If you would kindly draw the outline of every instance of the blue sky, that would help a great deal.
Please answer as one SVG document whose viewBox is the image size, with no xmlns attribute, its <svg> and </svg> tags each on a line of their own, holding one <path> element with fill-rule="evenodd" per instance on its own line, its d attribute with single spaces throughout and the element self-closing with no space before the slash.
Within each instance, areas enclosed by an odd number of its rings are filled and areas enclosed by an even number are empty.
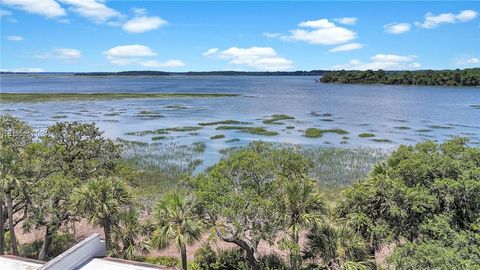
<svg viewBox="0 0 480 270">
<path fill-rule="evenodd" d="M 0 69 L 10 71 L 107 71 L 140 70 L 193 71 L 218 70 L 301 70 L 324 69 L 443 69 L 480 67 L 480 2 L 381 2 L 377 1 L 365 2 L 272 2 L 200 2 L 61 0 L 1 0 L 1 26 Z"/>
</svg>

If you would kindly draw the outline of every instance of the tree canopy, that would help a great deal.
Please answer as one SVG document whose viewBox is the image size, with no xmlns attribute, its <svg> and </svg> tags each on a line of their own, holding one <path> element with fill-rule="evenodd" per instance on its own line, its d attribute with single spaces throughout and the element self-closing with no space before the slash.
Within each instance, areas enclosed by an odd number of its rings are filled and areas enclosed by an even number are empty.
<svg viewBox="0 0 480 270">
<path fill-rule="evenodd" d="M 374 70 L 360 71 L 347 71 L 343 70 L 337 71 L 331 71 L 327 72 L 320 78 L 320 82 L 326 83 L 367 84 L 386 84 L 417 85 L 448 86 L 480 86 L 480 68 L 471 68 L 473 69 L 453 70 L 443 70 L 435 71 L 431 70 L 413 71 L 391 71 L 387 72 L 382 70 L 372 71 Z"/>
<path fill-rule="evenodd" d="M 478 247 L 480 222 L 480 148 L 468 147 L 466 139 L 456 138 L 441 144 L 429 141 L 412 146 L 401 146 L 382 164 L 377 165 L 368 178 L 354 185 L 346 191 L 337 210 L 340 217 L 347 219 L 349 224 L 369 242 L 372 248 L 377 248 L 383 244 L 395 241 L 402 246 L 396 249 L 396 256 L 391 260 L 398 266 L 409 265 L 398 269 L 417 269 L 424 268 L 422 263 L 431 259 L 438 263 L 430 266 L 434 268 L 442 264 L 434 255 L 444 251 L 467 265 L 478 265 L 480 254 Z M 429 248 L 433 251 L 421 260 L 416 260 Z M 407 255 L 408 259 L 403 258 Z"/>
</svg>

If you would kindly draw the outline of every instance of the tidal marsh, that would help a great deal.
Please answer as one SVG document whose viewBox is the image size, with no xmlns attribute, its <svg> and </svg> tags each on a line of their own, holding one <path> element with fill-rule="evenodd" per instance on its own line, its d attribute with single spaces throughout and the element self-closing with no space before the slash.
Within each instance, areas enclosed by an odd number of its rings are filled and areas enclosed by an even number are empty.
<svg viewBox="0 0 480 270">
<path fill-rule="evenodd" d="M 283 114 L 275 114 L 264 120 L 262 122 L 265 124 L 284 124 L 280 122 L 278 121 L 289 120 L 294 120 L 295 118 L 295 117 Z"/>
<path fill-rule="evenodd" d="M 372 133 L 370 133 L 364 132 L 366 133 L 361 133 L 357 136 L 361 138 L 366 138 L 375 137 L 376 135 Z"/>
<path fill-rule="evenodd" d="M 323 136 L 323 134 L 328 133 L 335 133 L 340 135 L 344 134 L 348 134 L 349 132 L 345 130 L 337 128 L 333 129 L 324 129 L 312 128 L 308 128 L 304 133 L 303 137 L 314 138 L 318 138 Z"/>
<path fill-rule="evenodd" d="M 225 135 L 221 134 L 216 135 L 210 137 L 211 140 L 215 140 L 225 138 Z"/>
<path fill-rule="evenodd" d="M 267 130 L 263 127 L 254 127 L 236 126 L 220 126 L 215 129 L 217 130 L 237 130 L 241 132 L 247 133 L 255 135 L 270 136 L 274 136 L 278 135 L 278 132 L 273 131 L 269 131 Z"/>
<path fill-rule="evenodd" d="M 223 121 L 208 122 L 204 122 L 198 123 L 198 125 L 203 126 L 223 125 L 244 125 L 253 124 L 250 122 L 241 121 L 233 120 L 221 120 Z"/>
<path fill-rule="evenodd" d="M 239 94 L 215 93 L 0 93 L 0 103 L 32 102 L 64 101 L 81 101 L 104 100 L 129 99 L 155 99 L 178 98 L 208 98 L 231 97 L 239 96 Z"/>
</svg>

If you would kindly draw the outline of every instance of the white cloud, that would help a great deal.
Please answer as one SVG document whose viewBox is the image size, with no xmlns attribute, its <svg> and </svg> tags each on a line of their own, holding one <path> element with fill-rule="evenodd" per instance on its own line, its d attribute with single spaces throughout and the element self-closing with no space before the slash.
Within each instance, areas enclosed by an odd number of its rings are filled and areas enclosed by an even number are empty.
<svg viewBox="0 0 480 270">
<path fill-rule="evenodd" d="M 349 70 L 376 70 L 380 69 L 389 70 L 415 69 L 422 67 L 419 63 L 415 61 L 417 57 L 413 55 L 401 56 L 403 55 L 385 54 L 378 54 L 370 58 L 371 62 L 364 63 L 357 59 L 353 59 L 348 62 L 350 63 L 339 65 L 334 66 L 331 68 L 338 70 L 344 69 Z"/>
<path fill-rule="evenodd" d="M 90 19 L 98 23 L 104 22 L 112 18 L 122 16 L 119 12 L 106 6 L 103 0 L 58 0 L 62 3 L 69 5 L 70 7 L 69 9 L 83 17 Z M 40 3 L 41 1 L 36 0 Z"/>
<path fill-rule="evenodd" d="M 169 60 L 164 62 L 160 62 L 156 60 L 150 60 L 146 61 L 141 61 L 137 63 L 145 67 L 157 68 L 164 67 L 181 67 L 185 66 L 184 62 L 183 62 L 180 60 Z"/>
<path fill-rule="evenodd" d="M 36 58 L 43 59 L 54 59 L 61 60 L 67 63 L 72 63 L 81 58 L 81 51 L 77 50 L 78 49 L 66 48 L 56 48 L 46 52 L 42 53 L 35 56 Z"/>
<path fill-rule="evenodd" d="M 410 31 L 411 26 L 410 23 L 389 23 L 391 24 L 384 25 L 385 32 L 392 34 L 401 34 Z"/>
<path fill-rule="evenodd" d="M 0 9 L 0 17 L 9 16 L 13 15 L 12 14 L 12 12 L 8 10 Z"/>
<path fill-rule="evenodd" d="M 373 59 L 371 60 L 378 62 L 410 62 L 416 59 L 416 56 L 413 55 L 405 56 L 390 54 L 378 54 L 370 58 Z"/>
<path fill-rule="evenodd" d="M 134 44 L 136 45 L 129 45 L 117 46 L 110 49 L 102 53 L 108 57 L 138 57 L 151 56 L 155 56 L 158 54 L 149 48 L 149 47 L 142 45 Z"/>
<path fill-rule="evenodd" d="M 339 18 L 333 19 L 337 22 L 342 24 L 351 25 L 355 25 L 358 19 L 355 17 L 345 17 L 343 18 Z"/>
<path fill-rule="evenodd" d="M 428 13 L 425 15 L 425 19 L 423 23 L 415 22 L 415 25 L 422 28 L 429 29 L 435 28 L 442 24 L 453 23 L 466 22 L 472 20 L 476 18 L 478 14 L 475 10 L 464 10 L 457 14 L 449 13 L 444 13 L 437 15 L 433 15 L 432 13 Z"/>
<path fill-rule="evenodd" d="M 273 33 L 265 32 L 261 34 L 264 36 L 270 38 L 278 38 L 283 34 L 277 33 Z"/>
<path fill-rule="evenodd" d="M 21 36 L 15 35 L 13 36 L 9 36 L 6 38 L 10 41 L 19 42 L 19 41 L 23 41 L 25 39 Z"/>
<path fill-rule="evenodd" d="M 2 4 L 8 5 L 25 11 L 30 13 L 44 16 L 48 18 L 52 18 L 56 17 L 65 16 L 66 14 L 65 10 L 54 0 L 2 0 Z"/>
<path fill-rule="evenodd" d="M 473 65 L 480 64 L 480 59 L 475 57 L 470 57 L 472 58 L 460 58 L 455 60 L 455 63 L 458 65 Z"/>
<path fill-rule="evenodd" d="M 280 35 L 269 33 L 264 34 L 265 36 L 270 37 L 279 38 L 283 40 L 290 41 L 301 41 L 306 42 L 310 44 L 321 45 L 335 45 L 339 44 L 346 43 L 356 38 L 356 33 L 353 31 L 346 28 L 335 25 L 334 23 L 326 19 L 318 19 L 320 20 L 308 21 L 304 21 L 299 23 L 297 29 L 291 30 L 289 35 Z"/>
<path fill-rule="evenodd" d="M 175 59 L 162 62 L 154 59 L 145 59 L 149 57 L 157 56 L 157 53 L 147 46 L 135 44 L 136 45 L 129 45 L 117 46 L 103 52 L 111 64 L 118 65 L 139 65 L 144 67 L 153 68 L 177 67 L 181 67 L 185 66 L 184 62 Z"/>
<path fill-rule="evenodd" d="M 221 59 L 229 60 L 228 64 L 237 65 L 242 65 L 246 66 L 251 67 L 257 70 L 272 71 L 276 71 L 287 70 L 292 67 L 292 61 L 279 56 L 273 48 L 269 47 L 258 47 L 242 48 L 232 47 L 222 51 L 216 50 L 215 52 L 211 51 L 210 55 L 215 56 Z"/>
<path fill-rule="evenodd" d="M 341 45 L 334 48 L 328 51 L 333 52 L 341 52 L 354 50 L 359 49 L 363 47 L 363 45 L 359 43 L 350 43 L 342 45 Z"/>
<path fill-rule="evenodd" d="M 0 69 L 0 71 L 5 72 L 44 72 L 44 70 L 40 68 L 17 68 L 15 69 Z"/>
<path fill-rule="evenodd" d="M 210 48 L 210 49 L 203 53 L 202 55 L 205 56 L 209 56 L 213 55 L 219 51 L 219 48 Z"/>
<path fill-rule="evenodd" d="M 141 33 L 157 29 L 164 25 L 168 24 L 168 22 L 159 17 L 153 17 L 155 16 L 150 17 L 146 16 L 146 9 L 134 9 L 135 17 L 127 21 L 122 27 L 124 31 L 132 33 Z"/>
<path fill-rule="evenodd" d="M 335 27 L 335 24 L 326 19 L 318 19 L 320 20 L 310 21 L 304 21 L 299 23 L 298 26 L 301 27 L 320 28 L 331 28 Z"/>
</svg>

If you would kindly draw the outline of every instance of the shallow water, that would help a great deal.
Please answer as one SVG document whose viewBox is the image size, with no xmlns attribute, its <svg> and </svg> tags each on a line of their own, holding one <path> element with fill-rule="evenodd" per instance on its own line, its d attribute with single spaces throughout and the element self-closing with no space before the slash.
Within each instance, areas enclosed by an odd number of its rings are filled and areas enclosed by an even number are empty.
<svg viewBox="0 0 480 270">
<path fill-rule="evenodd" d="M 210 122 L 230 119 L 251 122 L 253 127 L 265 127 L 268 131 L 278 131 L 279 136 L 262 136 L 243 133 L 233 130 L 215 130 L 216 126 L 206 126 L 195 132 L 170 132 L 165 139 L 156 142 L 177 142 L 188 144 L 197 141 L 205 141 L 207 146 L 203 158 L 205 167 L 212 164 L 220 158 L 219 150 L 229 147 L 243 145 L 253 140 L 309 145 L 330 145 L 346 147 L 363 146 L 392 149 L 401 144 L 411 144 L 427 139 L 442 141 L 453 136 L 471 137 L 471 144 L 480 144 L 480 109 L 470 106 L 480 103 L 480 88 L 466 87 L 426 87 L 404 86 L 320 84 L 315 82 L 316 77 L 230 76 L 203 76 L 135 77 L 79 77 L 63 75 L 1 75 L 1 92 L 118 92 L 201 93 L 238 93 L 240 97 L 172 99 L 143 99 L 1 104 L 1 113 L 11 113 L 26 120 L 39 131 L 56 121 L 95 121 L 108 137 L 151 142 L 151 137 L 159 135 L 127 136 L 127 132 L 186 126 L 196 126 L 201 122 Z M 345 135 L 326 133 L 322 138 L 305 138 L 302 131 L 311 127 L 326 129 L 339 128 L 350 132 Z M 262 120 L 273 114 L 286 114 L 296 118 L 292 120 L 285 120 L 276 125 L 263 124 Z M 387 139 L 392 142 L 376 142 L 369 138 L 357 137 L 362 132 L 374 133 L 376 139 Z M 163 117 L 139 117 L 141 111 L 153 111 Z M 223 133 L 225 138 L 213 140 L 209 137 Z M 226 142 L 232 139 L 240 139 L 235 142 Z M 294 125 L 294 130 L 285 128 Z"/>
</svg>

